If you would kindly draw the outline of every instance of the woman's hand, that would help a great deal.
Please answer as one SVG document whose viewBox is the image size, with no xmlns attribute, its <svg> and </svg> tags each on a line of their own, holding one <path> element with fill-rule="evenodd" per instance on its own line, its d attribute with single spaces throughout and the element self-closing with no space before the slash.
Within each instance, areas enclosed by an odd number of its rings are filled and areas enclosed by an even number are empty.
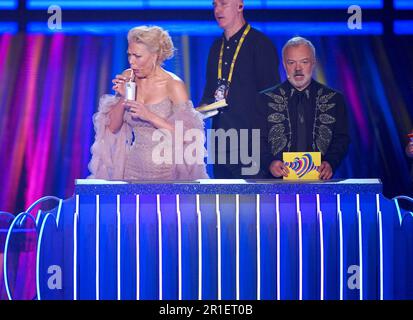
<svg viewBox="0 0 413 320">
<path fill-rule="evenodd" d="M 113 85 L 114 84 L 112 88 L 115 92 L 123 97 L 125 96 L 125 83 L 130 80 L 130 78 L 124 75 L 116 75 L 115 79 L 112 80 Z"/>
<path fill-rule="evenodd" d="M 130 112 L 133 118 L 139 118 L 142 120 L 150 122 L 154 119 L 155 115 L 150 111 L 141 103 L 135 101 L 129 100 L 125 100 L 123 104 L 126 109 Z"/>
</svg>

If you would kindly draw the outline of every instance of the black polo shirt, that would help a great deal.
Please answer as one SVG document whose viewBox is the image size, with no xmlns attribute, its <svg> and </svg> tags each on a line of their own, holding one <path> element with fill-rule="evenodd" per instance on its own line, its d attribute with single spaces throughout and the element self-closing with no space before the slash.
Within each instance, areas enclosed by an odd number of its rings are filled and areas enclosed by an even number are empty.
<svg viewBox="0 0 413 320">
<path fill-rule="evenodd" d="M 218 115 L 214 116 L 212 126 L 216 129 L 221 128 L 225 130 L 232 129 L 245 129 L 260 128 L 260 124 L 266 123 L 265 113 L 259 110 L 258 97 L 259 92 L 279 83 L 278 62 L 277 52 L 271 40 L 261 32 L 253 28 L 251 28 L 242 46 L 235 64 L 234 72 L 227 99 L 228 106 L 222 109 Z M 223 36 L 215 41 L 210 50 L 207 63 L 206 84 L 201 104 L 205 103 L 208 104 L 214 102 L 214 95 L 217 88 L 218 80 L 218 63 L 223 38 L 224 40 L 224 49 L 222 71 L 222 75 L 223 79 L 227 80 L 229 75 L 231 65 L 235 51 L 245 29 L 247 25 L 246 23 L 239 31 L 228 40 Z"/>
</svg>

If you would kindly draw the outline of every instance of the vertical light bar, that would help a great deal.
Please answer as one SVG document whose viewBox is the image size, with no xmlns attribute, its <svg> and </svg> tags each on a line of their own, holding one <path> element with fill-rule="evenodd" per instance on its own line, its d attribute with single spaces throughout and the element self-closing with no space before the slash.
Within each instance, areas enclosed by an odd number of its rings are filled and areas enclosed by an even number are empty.
<svg viewBox="0 0 413 320">
<path fill-rule="evenodd" d="M 359 255 L 359 259 L 360 267 L 359 265 L 360 275 L 360 293 L 359 291 L 360 296 L 360 300 L 363 300 L 363 261 L 362 234 L 362 223 L 360 205 L 360 197 L 358 193 L 356 196 L 357 213 L 358 221 L 358 225 Z"/>
<path fill-rule="evenodd" d="M 9 282 L 8 271 L 8 254 L 10 239 L 13 232 L 13 230 L 16 224 L 20 227 L 22 226 L 23 221 L 29 217 L 33 218 L 25 212 L 21 212 L 23 213 L 18 214 L 12 221 L 7 231 L 7 233 L 4 247 L 3 262 L 3 271 L 4 283 L 7 295 L 9 300 L 13 300 L 13 298 Z M 35 223 L 34 219 L 31 220 Z"/>
<path fill-rule="evenodd" d="M 239 194 L 237 194 L 236 197 L 236 300 L 240 300 L 240 219 L 239 204 L 240 200 L 239 198 Z"/>
<path fill-rule="evenodd" d="M 384 267 L 383 260 L 383 234 L 382 215 L 380 205 L 380 195 L 376 193 L 376 202 L 377 214 L 379 230 L 379 267 L 380 269 L 379 274 L 380 296 L 380 300 L 384 300 L 384 272 L 383 265 Z"/>
<path fill-rule="evenodd" d="M 58 209 L 56 217 L 56 226 L 59 227 L 61 218 L 61 211 L 63 203 L 63 201 L 61 198 L 59 201 Z"/>
<path fill-rule="evenodd" d="M 187 35 L 182 35 L 181 38 L 183 56 L 184 78 L 188 88 L 191 88 L 191 65 L 190 56 L 191 58 L 190 51 L 190 43 L 189 36 Z"/>
<path fill-rule="evenodd" d="M 299 244 L 299 300 L 303 300 L 303 292 L 302 288 L 303 280 L 303 263 L 302 258 L 303 260 L 302 253 L 302 224 L 300 206 L 300 199 L 299 194 L 296 194 L 297 217 L 298 221 L 298 238 Z"/>
<path fill-rule="evenodd" d="M 177 218 L 178 238 L 178 300 L 182 300 L 182 230 L 181 219 L 180 202 L 180 198 L 178 193 L 176 196 L 176 202 L 177 208 L 176 206 Z"/>
<path fill-rule="evenodd" d="M 96 280 L 95 287 L 95 292 L 96 300 L 100 300 L 99 293 L 99 277 L 100 279 L 99 272 L 99 259 L 100 235 L 100 213 L 99 215 L 100 207 L 100 197 L 98 193 L 96 196 L 96 224 L 95 229 L 96 227 L 96 233 L 95 238 L 96 236 L 95 251 L 95 264 L 96 262 L 95 269 L 95 282 Z"/>
<path fill-rule="evenodd" d="M 161 195 L 157 194 L 157 208 L 158 228 L 158 249 L 159 269 L 158 268 L 159 276 L 159 300 L 163 300 L 163 291 L 162 264 L 162 221 L 160 205 L 160 196 Z"/>
<path fill-rule="evenodd" d="M 281 263 L 280 244 L 280 215 L 279 198 L 279 194 L 276 194 L 276 224 L 277 240 L 276 244 L 277 248 L 277 273 L 276 277 L 277 281 L 277 295 L 276 299 L 279 300 L 281 299 L 280 290 L 281 292 L 281 287 L 280 280 L 281 282 L 280 272 L 281 266 L 280 268 Z"/>
<path fill-rule="evenodd" d="M 344 285 L 343 280 L 344 282 L 344 260 L 343 255 L 344 257 L 343 250 L 343 225 L 341 207 L 341 202 L 340 194 L 337 194 L 337 211 L 339 227 L 339 256 L 340 254 L 339 260 L 340 268 L 339 266 L 340 274 L 340 300 L 344 300 Z"/>
<path fill-rule="evenodd" d="M 120 204 L 120 195 L 117 195 L 117 300 L 121 300 L 121 223 Z"/>
<path fill-rule="evenodd" d="M 36 256 L 36 265 L 35 270 L 36 288 L 37 300 L 42 300 L 41 296 L 40 283 L 40 258 L 42 242 L 45 224 L 45 222 L 48 217 L 51 213 L 45 213 L 45 216 L 41 225 L 40 230 L 37 241 Z M 41 210 L 38 210 L 38 215 L 35 222 L 36 228 L 38 228 L 40 219 L 41 218 L 37 219 L 41 213 Z"/>
<path fill-rule="evenodd" d="M 218 288 L 218 296 L 217 300 L 221 300 L 221 284 L 222 286 L 221 279 L 221 227 L 220 210 L 219 206 L 220 202 L 220 197 L 218 193 L 216 196 L 216 206 L 217 226 L 217 265 Z"/>
<path fill-rule="evenodd" d="M 135 229 L 136 235 L 136 300 L 140 300 L 140 200 L 139 195 L 136 195 L 136 231 Z"/>
<path fill-rule="evenodd" d="M 256 240 L 257 246 L 256 244 L 257 256 L 257 300 L 261 300 L 261 294 L 260 296 L 261 290 L 261 254 L 260 247 L 261 249 L 260 240 L 260 194 L 257 194 L 256 201 L 256 236 L 257 236 Z"/>
<path fill-rule="evenodd" d="M 37 212 L 35 222 L 36 226 L 40 224 L 39 223 L 42 211 L 40 208 Z"/>
<path fill-rule="evenodd" d="M 197 193 L 196 198 L 196 206 L 198 222 L 198 300 L 202 300 L 202 219 L 200 207 L 200 197 Z"/>
<path fill-rule="evenodd" d="M 80 195 L 76 194 L 76 207 L 73 220 L 73 300 L 77 300 L 77 255 L 78 257 L 77 250 L 78 252 L 77 243 L 77 230 L 78 226 L 79 208 L 79 196 Z"/>
<path fill-rule="evenodd" d="M 324 300 L 324 243 L 323 222 L 323 216 L 321 210 L 320 202 L 320 198 L 319 194 L 316 195 L 317 207 L 317 211 L 319 223 L 320 249 L 320 300 Z"/>
</svg>

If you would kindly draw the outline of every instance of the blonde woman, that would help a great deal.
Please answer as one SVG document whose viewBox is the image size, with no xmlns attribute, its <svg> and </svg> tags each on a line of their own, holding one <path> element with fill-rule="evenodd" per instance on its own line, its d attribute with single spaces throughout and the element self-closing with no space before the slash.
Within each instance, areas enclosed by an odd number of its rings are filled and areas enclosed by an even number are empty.
<svg viewBox="0 0 413 320">
<path fill-rule="evenodd" d="M 175 50 L 171 38 L 167 32 L 159 27 L 139 26 L 128 31 L 128 59 L 130 67 L 113 80 L 115 95 L 105 95 L 101 98 L 98 112 L 93 119 L 96 133 L 95 141 L 91 149 L 92 158 L 89 164 L 90 178 L 114 180 L 158 180 L 162 181 L 191 180 L 207 178 L 204 161 L 204 130 L 202 116 L 195 111 L 189 97 L 184 83 L 174 74 L 164 69 L 162 65 L 165 60 L 172 58 Z M 126 81 L 134 81 L 136 85 L 136 100 L 125 100 L 125 85 Z M 188 131 L 192 132 L 191 139 L 181 139 Z"/>
</svg>

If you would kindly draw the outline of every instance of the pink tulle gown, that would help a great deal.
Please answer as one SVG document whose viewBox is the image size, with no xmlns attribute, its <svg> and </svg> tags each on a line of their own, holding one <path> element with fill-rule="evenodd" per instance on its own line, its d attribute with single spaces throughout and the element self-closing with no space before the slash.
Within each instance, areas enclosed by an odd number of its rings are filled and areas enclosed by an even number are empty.
<svg viewBox="0 0 413 320">
<path fill-rule="evenodd" d="M 159 152 L 160 142 L 165 140 L 157 140 L 154 136 L 163 134 L 158 131 L 154 134 L 157 129 L 148 122 L 137 118 L 132 118 L 130 113 L 125 111 L 123 124 L 118 132 L 114 134 L 108 129 L 109 119 L 109 111 L 117 103 L 119 98 L 112 95 L 103 95 L 100 100 L 98 112 L 94 115 L 93 120 L 95 131 L 95 141 L 91 148 L 92 158 L 88 166 L 91 175 L 87 178 L 113 180 L 142 181 L 167 181 L 204 179 L 208 178 L 205 165 L 203 160 L 206 155 L 203 120 L 201 116 L 194 108 L 190 101 L 175 106 L 168 98 L 158 103 L 145 106 L 152 111 L 172 124 L 178 124 L 182 130 L 175 130 L 168 141 L 175 141 L 175 135 L 186 132 L 191 129 L 198 129 L 190 131 L 198 133 L 198 140 L 194 137 L 192 141 L 181 144 L 172 143 L 172 157 L 165 157 L 166 152 Z M 191 154 L 192 158 L 184 157 L 184 153 Z M 198 161 L 193 162 L 196 156 Z"/>
</svg>

